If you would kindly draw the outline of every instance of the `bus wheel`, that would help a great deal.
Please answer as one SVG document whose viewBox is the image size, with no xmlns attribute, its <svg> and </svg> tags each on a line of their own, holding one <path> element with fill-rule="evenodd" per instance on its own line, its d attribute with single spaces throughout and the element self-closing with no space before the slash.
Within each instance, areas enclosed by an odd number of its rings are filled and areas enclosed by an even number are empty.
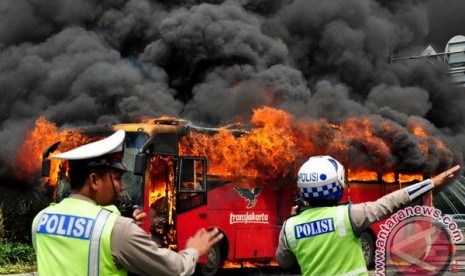
<svg viewBox="0 0 465 276">
<path fill-rule="evenodd" d="M 217 274 L 219 270 L 222 265 L 222 262 L 223 256 L 221 256 L 221 252 L 219 244 L 216 244 L 208 254 L 207 256 L 206 263 L 204 264 L 200 264 L 200 274 L 204 276 L 213 276 Z"/>
<path fill-rule="evenodd" d="M 365 231 L 366 232 L 362 232 L 361 237 L 361 242 L 363 254 L 367 267 L 370 268 L 374 265 L 374 261 L 375 245 L 374 240 L 371 234 Z"/>
</svg>

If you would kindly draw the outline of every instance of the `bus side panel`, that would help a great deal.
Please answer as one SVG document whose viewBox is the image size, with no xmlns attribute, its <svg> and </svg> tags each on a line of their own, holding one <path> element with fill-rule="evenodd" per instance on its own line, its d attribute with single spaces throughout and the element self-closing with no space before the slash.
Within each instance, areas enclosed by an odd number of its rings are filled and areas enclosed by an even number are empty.
<svg viewBox="0 0 465 276">
<path fill-rule="evenodd" d="M 296 204 L 294 201 L 298 196 L 297 190 L 294 184 L 286 184 L 278 188 L 277 195 L 277 225 L 280 231 L 284 222 L 290 217 L 292 207 Z"/>
<path fill-rule="evenodd" d="M 383 183 L 365 183 L 351 183 L 345 187 L 344 193 L 345 195 L 343 199 L 349 200 L 353 203 L 359 203 L 366 202 L 375 201 L 383 196 L 388 194 L 399 189 L 399 184 L 391 183 L 393 184 Z"/>
<path fill-rule="evenodd" d="M 354 183 L 350 183 L 348 187 L 346 184 L 346 190 L 343 192 L 347 195 L 349 191 L 347 188 L 350 188 L 350 193 L 349 197 L 351 202 L 355 204 L 359 203 L 376 201 L 383 196 L 398 190 L 402 187 L 397 183 L 360 183 L 356 182 Z M 374 234 L 376 239 L 381 229 L 381 225 L 385 223 L 389 216 L 384 219 L 374 223 L 370 225 L 370 229 L 372 230 Z"/>
<path fill-rule="evenodd" d="M 235 258 L 238 259 L 267 258 L 274 258 L 277 245 L 277 228 L 269 229 L 259 229 L 250 228 L 246 229 L 236 229 L 236 237 Z"/>
<path fill-rule="evenodd" d="M 181 250 L 185 248 L 185 245 L 189 237 L 193 236 L 200 228 L 207 228 L 208 225 L 207 220 L 207 206 L 204 205 L 184 213 L 178 214 L 176 224 L 177 222 L 177 232 L 176 232 L 178 244 L 178 250 Z"/>
<path fill-rule="evenodd" d="M 274 257 L 274 252 L 276 248 L 278 239 L 277 228 L 277 189 L 272 185 L 257 185 L 252 181 L 247 182 L 232 182 L 212 190 L 208 194 L 208 221 L 209 225 L 219 227 L 225 234 L 229 243 L 228 261 L 239 258 L 253 258 Z"/>
<path fill-rule="evenodd" d="M 380 198 L 384 194 L 384 190 L 383 185 L 374 183 L 352 183 L 345 186 L 344 194 L 347 195 L 347 200 L 355 204 L 365 202 L 371 201 L 375 201 Z"/>
<path fill-rule="evenodd" d="M 228 242 L 229 246 L 229 250 L 226 257 L 227 260 L 234 260 L 234 245 L 236 242 L 236 238 L 234 225 L 229 224 L 229 217 L 225 214 L 225 210 L 209 210 L 208 217 L 209 224 L 220 229 L 225 235 L 224 239 Z"/>
</svg>

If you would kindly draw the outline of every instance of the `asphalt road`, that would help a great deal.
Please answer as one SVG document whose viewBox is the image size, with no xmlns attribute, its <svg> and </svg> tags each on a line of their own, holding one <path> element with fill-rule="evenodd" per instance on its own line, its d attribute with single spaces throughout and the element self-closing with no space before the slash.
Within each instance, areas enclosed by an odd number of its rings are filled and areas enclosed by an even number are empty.
<svg viewBox="0 0 465 276">
<path fill-rule="evenodd" d="M 274 267 L 265 266 L 267 267 L 255 268 L 236 268 L 224 269 L 216 276 L 263 276 L 267 275 L 274 276 L 296 276 L 301 275 L 299 270 L 297 268 L 290 270 L 284 270 L 278 267 Z M 457 251 L 458 269 L 457 273 L 453 273 L 450 268 L 441 275 L 446 276 L 465 275 L 465 243 L 462 243 L 457 246 Z M 27 273 L 25 274 L 8 274 L 11 276 L 38 276 L 37 273 Z M 386 271 L 386 276 L 393 275 L 399 275 L 398 273 Z M 371 276 L 375 276 L 375 271 L 370 269 L 369 274 Z"/>
<path fill-rule="evenodd" d="M 263 276 L 267 275 L 267 276 L 271 275 L 276 276 L 280 275 L 284 276 L 298 276 L 302 275 L 297 271 L 282 270 L 278 268 L 262 268 L 260 269 L 226 269 L 220 272 L 217 276 L 239 276 L 237 275 L 246 276 Z M 459 264 L 459 269 L 457 273 L 453 273 L 450 269 L 447 271 L 443 272 L 442 276 L 446 276 L 465 275 L 465 263 L 462 265 Z M 397 272 L 393 271 L 387 271 L 385 276 L 394 275 L 402 275 Z M 372 276 L 376 275 L 374 270 L 370 270 L 368 275 Z"/>
<path fill-rule="evenodd" d="M 220 272 L 217 276 L 239 276 L 237 275 L 246 276 L 291 276 L 300 276 L 301 274 L 297 271 L 284 270 L 274 267 L 265 267 L 263 268 L 257 268 L 229 269 L 225 269 Z M 450 270 L 443 273 L 442 276 L 446 276 L 465 275 L 465 262 L 459 262 L 459 269 L 457 273 L 452 273 Z M 25 274 L 9 274 L 6 276 L 38 276 L 37 273 L 27 273 Z M 400 275 L 393 272 L 389 273 L 389 270 L 386 274 L 386 276 L 393 275 Z M 369 274 L 371 276 L 375 276 L 375 271 L 370 269 Z"/>
</svg>

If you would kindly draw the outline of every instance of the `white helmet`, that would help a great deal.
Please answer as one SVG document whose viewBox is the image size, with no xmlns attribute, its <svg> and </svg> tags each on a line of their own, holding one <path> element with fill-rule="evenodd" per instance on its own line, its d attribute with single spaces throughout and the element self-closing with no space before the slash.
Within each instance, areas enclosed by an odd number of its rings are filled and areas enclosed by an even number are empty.
<svg viewBox="0 0 465 276">
<path fill-rule="evenodd" d="M 329 156 L 314 156 L 309 158 L 309 160 L 303 164 L 299 170 L 297 183 L 300 191 L 303 198 L 310 201 L 315 200 L 322 200 L 339 201 L 342 197 L 345 182 L 344 167 L 335 159 Z"/>
</svg>

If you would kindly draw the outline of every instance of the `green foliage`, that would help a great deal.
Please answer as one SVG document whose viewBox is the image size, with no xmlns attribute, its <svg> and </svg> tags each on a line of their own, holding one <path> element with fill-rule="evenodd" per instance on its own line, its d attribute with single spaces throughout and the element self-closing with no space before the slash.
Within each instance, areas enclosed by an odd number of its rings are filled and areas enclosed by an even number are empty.
<svg viewBox="0 0 465 276">
<path fill-rule="evenodd" d="M 23 269 L 28 268 L 35 268 L 36 257 L 34 249 L 31 245 L 18 242 L 14 242 L 8 241 L 3 238 L 0 238 L 0 274 L 7 273 L 5 272 L 12 273 L 9 271 L 3 271 L 7 267 L 10 269 L 14 269 L 23 267 Z"/>
<path fill-rule="evenodd" d="M 26 263 L 22 263 L 12 264 L 0 265 L 0 275 L 9 274 L 18 274 L 29 273 L 37 271 L 37 268 L 36 263 Z"/>
<path fill-rule="evenodd" d="M 9 241 L 5 238 L 0 238 L 0 274 L 7 274 L 24 273 L 36 271 L 36 262 L 35 251 L 31 245 L 18 242 Z M 4 225 L 4 221 L 3 210 L 0 205 L 0 236 L 4 237 L 6 232 Z"/>
</svg>

